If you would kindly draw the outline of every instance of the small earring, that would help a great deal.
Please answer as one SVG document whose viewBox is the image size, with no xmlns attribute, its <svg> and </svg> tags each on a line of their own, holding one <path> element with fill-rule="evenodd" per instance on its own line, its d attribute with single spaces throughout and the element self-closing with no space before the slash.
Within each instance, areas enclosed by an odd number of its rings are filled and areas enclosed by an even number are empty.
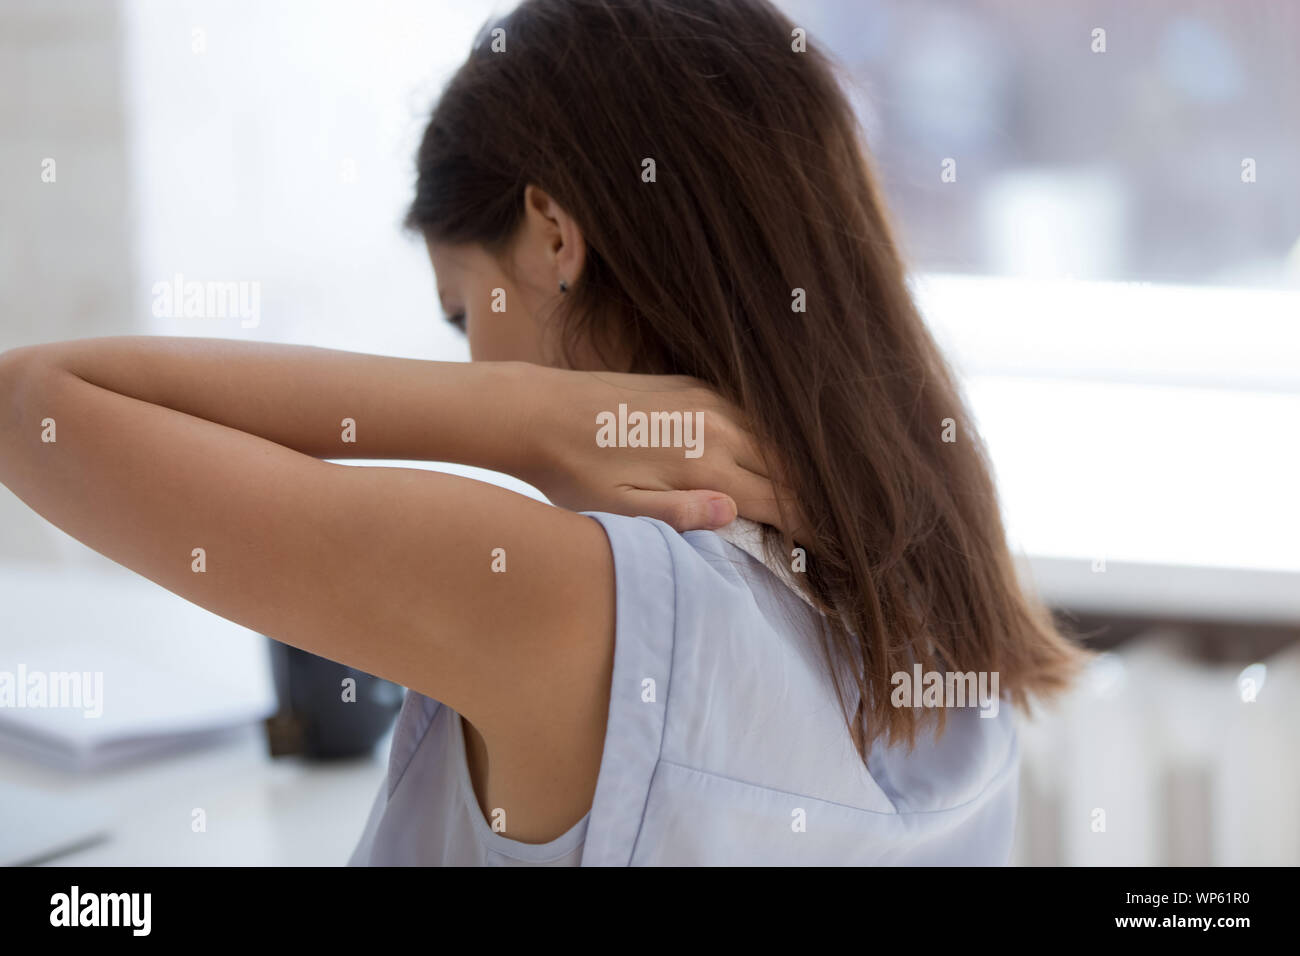
<svg viewBox="0 0 1300 956">
<path fill-rule="evenodd" d="M 559 291 L 562 293 L 567 293 L 568 289 L 568 284 L 566 280 L 562 279 L 559 282 Z"/>
</svg>

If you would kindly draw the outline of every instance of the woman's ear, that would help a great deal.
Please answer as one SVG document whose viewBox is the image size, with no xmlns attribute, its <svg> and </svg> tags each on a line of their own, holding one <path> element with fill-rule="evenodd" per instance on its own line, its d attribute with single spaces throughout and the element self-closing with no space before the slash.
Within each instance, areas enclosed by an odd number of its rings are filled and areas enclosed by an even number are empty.
<svg viewBox="0 0 1300 956">
<path fill-rule="evenodd" d="M 549 285 L 557 294 L 574 286 L 580 276 L 585 263 L 585 240 L 575 220 L 545 191 L 533 185 L 525 187 L 524 202 L 525 210 L 521 233 L 526 248 L 520 251 L 532 278 L 541 286 Z"/>
</svg>

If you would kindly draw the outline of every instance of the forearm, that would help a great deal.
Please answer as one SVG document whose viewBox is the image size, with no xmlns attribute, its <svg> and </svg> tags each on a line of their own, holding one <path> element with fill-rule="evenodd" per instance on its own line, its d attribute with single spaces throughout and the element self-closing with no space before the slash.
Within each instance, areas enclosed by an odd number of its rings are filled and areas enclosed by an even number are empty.
<svg viewBox="0 0 1300 956">
<path fill-rule="evenodd" d="M 720 527 L 739 515 L 779 527 L 784 520 L 760 448 L 728 405 L 702 383 L 683 377 L 569 371 L 521 363 L 454 363 L 415 361 L 311 348 L 200 339 L 140 337 L 82 340 L 23 348 L 0 354 L 0 482 L 53 523 L 128 567 L 143 568 L 160 549 L 148 530 L 185 529 L 196 537 L 216 535 L 221 525 L 195 527 L 194 502 L 230 498 L 227 487 L 241 481 L 286 482 L 285 500 L 321 518 L 314 486 L 322 474 L 352 473 L 343 482 L 360 481 L 360 471 L 399 472 L 404 470 L 339 468 L 310 460 L 350 458 L 448 461 L 512 474 L 535 486 L 560 508 L 658 517 L 679 530 Z M 617 448 L 600 439 L 598 425 L 626 406 L 659 414 L 659 431 L 643 429 L 637 441 L 619 434 Z M 269 485 L 245 501 L 262 526 L 276 517 L 259 494 L 271 492 Z M 687 421 L 702 455 L 688 455 Z M 162 567 L 141 572 L 161 582 L 169 572 Z M 381 474 L 374 486 L 397 481 Z"/>
<path fill-rule="evenodd" d="M 317 458 L 357 458 L 448 461 L 518 474 L 526 472 L 527 411 L 535 406 L 536 396 L 528 394 L 533 369 L 521 363 L 453 363 L 400 359 L 307 347 L 192 338 L 123 337 L 69 341 L 28 348 L 8 357 L 8 363 L 62 370 L 102 389 L 249 433 Z M 8 387 L 38 381 L 35 376 L 8 374 Z M 36 434 L 43 416 L 20 424 Z M 27 396 L 28 417 L 34 414 L 32 396 Z"/>
</svg>

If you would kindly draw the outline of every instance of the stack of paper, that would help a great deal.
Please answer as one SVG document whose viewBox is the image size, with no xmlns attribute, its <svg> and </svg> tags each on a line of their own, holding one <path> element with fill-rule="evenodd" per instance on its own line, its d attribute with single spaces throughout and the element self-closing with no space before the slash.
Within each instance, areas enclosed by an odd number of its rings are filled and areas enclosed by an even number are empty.
<svg viewBox="0 0 1300 956">
<path fill-rule="evenodd" d="M 265 638 L 202 609 L 123 569 L 0 564 L 0 749 L 22 752 L 44 763 L 72 769 L 93 769 L 196 746 L 235 728 L 263 719 L 276 709 Z"/>
</svg>

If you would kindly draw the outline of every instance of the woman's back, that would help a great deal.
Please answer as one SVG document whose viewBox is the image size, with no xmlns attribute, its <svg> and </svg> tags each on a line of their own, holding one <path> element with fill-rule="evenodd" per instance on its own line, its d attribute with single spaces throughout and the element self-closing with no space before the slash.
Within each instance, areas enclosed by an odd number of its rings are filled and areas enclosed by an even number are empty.
<svg viewBox="0 0 1300 956">
<path fill-rule="evenodd" d="M 875 743 L 865 767 L 853 745 L 816 644 L 815 611 L 756 558 L 711 532 L 678 533 L 657 520 L 592 513 L 610 536 L 618 597 L 614 667 L 604 750 L 592 810 L 565 834 L 545 844 L 523 844 L 493 830 L 478 807 L 467 768 L 461 722 L 456 712 L 422 695 L 409 693 L 395 733 L 388 775 L 351 863 L 355 864 L 530 865 L 731 865 L 1002 864 L 1008 859 L 1016 801 L 1017 742 L 1010 706 L 983 718 L 975 707 L 953 709 L 940 740 L 921 735 L 914 750 Z"/>
</svg>

